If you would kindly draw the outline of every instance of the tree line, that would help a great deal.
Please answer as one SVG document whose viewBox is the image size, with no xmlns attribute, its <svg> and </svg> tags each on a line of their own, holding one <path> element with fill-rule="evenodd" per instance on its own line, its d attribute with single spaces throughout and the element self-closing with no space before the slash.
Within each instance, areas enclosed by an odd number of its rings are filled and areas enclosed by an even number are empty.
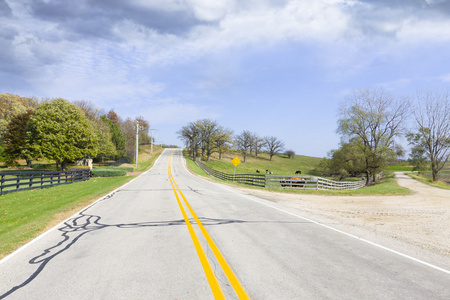
<svg viewBox="0 0 450 300">
<path fill-rule="evenodd" d="M 0 94 L 0 160 L 11 166 L 18 165 L 17 160 L 25 160 L 30 168 L 32 160 L 46 159 L 56 162 L 58 170 L 66 169 L 68 163 L 88 157 L 92 158 L 96 161 L 115 160 L 125 157 L 133 157 L 135 146 L 136 123 L 139 122 L 139 142 L 144 143 L 151 142 L 148 135 L 149 123 L 140 116 L 133 120 L 129 118 L 123 120 L 113 109 L 107 113 L 86 101 L 74 101 L 73 103 L 61 98 L 47 99 L 40 102 L 34 98 L 29 98 L 8 94 Z"/>
<path fill-rule="evenodd" d="M 276 153 L 282 152 L 285 146 L 281 140 L 273 136 L 268 136 L 262 137 L 245 129 L 239 134 L 235 135 L 233 131 L 225 128 L 212 119 L 200 119 L 183 126 L 177 133 L 179 137 L 185 144 L 189 151 L 191 157 L 195 158 L 198 153 L 208 161 L 213 153 L 218 153 L 221 160 L 223 153 L 231 149 L 238 149 L 242 154 L 244 163 L 246 162 L 246 158 L 253 155 L 256 157 L 263 151 L 267 152 L 271 160 Z M 292 150 L 287 150 L 286 153 L 289 157 L 293 157 L 296 153 Z"/>
<path fill-rule="evenodd" d="M 433 181 L 437 180 L 437 176 L 450 158 L 450 103 L 448 91 L 429 91 L 417 92 L 414 99 L 402 98 L 395 98 L 382 89 L 371 89 L 354 90 L 352 94 L 343 101 L 340 108 L 337 132 L 341 135 L 341 141 L 339 149 L 333 150 L 321 161 L 319 169 L 326 175 L 343 177 L 365 175 L 366 185 L 378 181 L 378 174 L 385 169 L 388 163 L 405 154 L 405 150 L 394 141 L 396 137 L 405 136 L 411 146 L 410 162 L 414 165 L 416 170 L 420 170 L 430 163 Z"/>
</svg>

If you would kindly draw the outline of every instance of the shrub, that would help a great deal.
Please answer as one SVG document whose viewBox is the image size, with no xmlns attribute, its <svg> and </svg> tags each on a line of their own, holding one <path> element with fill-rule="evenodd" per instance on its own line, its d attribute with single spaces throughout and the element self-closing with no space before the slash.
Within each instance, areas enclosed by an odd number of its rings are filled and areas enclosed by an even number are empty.
<svg viewBox="0 0 450 300">
<path fill-rule="evenodd" d="M 67 170 L 69 171 L 73 171 L 84 170 L 88 169 L 89 171 L 90 167 L 88 166 L 75 166 L 71 167 Z"/>
<path fill-rule="evenodd" d="M 91 174 L 92 177 L 106 177 L 125 176 L 127 172 L 127 171 L 119 169 L 113 169 L 95 168 L 97 169 L 92 169 Z"/>
</svg>

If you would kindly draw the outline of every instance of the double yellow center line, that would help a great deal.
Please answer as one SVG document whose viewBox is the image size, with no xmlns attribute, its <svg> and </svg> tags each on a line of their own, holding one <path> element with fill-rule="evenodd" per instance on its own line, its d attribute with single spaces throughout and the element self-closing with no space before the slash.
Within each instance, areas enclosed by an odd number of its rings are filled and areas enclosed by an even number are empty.
<svg viewBox="0 0 450 300">
<path fill-rule="evenodd" d="M 171 171 L 171 163 L 173 152 L 172 150 L 169 160 L 168 174 L 174 193 L 193 242 L 199 258 L 215 299 L 226 299 L 222 291 L 219 283 L 210 265 L 206 255 L 195 232 L 181 201 L 179 196 L 180 194 L 189 211 L 202 233 L 212 251 L 237 295 L 240 299 L 250 299 L 237 278 L 226 261 L 210 236 L 188 202 L 175 181 Z"/>
</svg>

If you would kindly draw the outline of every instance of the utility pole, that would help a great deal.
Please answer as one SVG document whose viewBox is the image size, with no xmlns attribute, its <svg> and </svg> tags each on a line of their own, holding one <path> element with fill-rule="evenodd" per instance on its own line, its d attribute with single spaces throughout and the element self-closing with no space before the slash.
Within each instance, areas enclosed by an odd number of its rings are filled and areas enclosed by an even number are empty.
<svg viewBox="0 0 450 300">
<path fill-rule="evenodd" d="M 157 129 L 150 129 L 151 133 L 151 153 L 152 155 L 153 147 L 153 130 L 157 131 Z M 156 141 L 156 136 L 155 139 Z"/>
<path fill-rule="evenodd" d="M 138 166 L 138 143 L 139 137 L 138 139 L 139 127 L 139 122 L 137 119 L 136 124 L 136 151 L 135 155 L 136 161 L 136 169 Z"/>
</svg>

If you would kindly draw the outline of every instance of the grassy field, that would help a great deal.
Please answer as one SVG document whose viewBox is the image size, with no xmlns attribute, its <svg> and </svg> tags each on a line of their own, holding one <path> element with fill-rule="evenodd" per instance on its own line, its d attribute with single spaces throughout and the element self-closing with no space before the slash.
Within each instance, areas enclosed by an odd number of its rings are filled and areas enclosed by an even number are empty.
<svg viewBox="0 0 450 300">
<path fill-rule="evenodd" d="M 297 155 L 293 158 L 289 158 L 284 155 L 274 155 L 271 162 L 269 159 L 269 155 L 265 153 L 258 154 L 258 157 L 247 157 L 246 161 L 244 164 L 242 154 L 235 152 L 230 152 L 223 155 L 221 160 L 219 160 L 217 155 L 213 156 L 210 162 L 204 162 L 211 168 L 226 173 L 233 174 L 234 170 L 234 165 L 230 162 L 236 156 L 243 162 L 236 167 L 236 173 L 243 174 L 257 174 L 256 170 L 260 170 L 261 174 L 265 174 L 265 170 L 269 170 L 275 175 L 294 175 L 297 170 L 301 171 L 304 176 L 312 175 L 310 176 L 318 175 L 316 169 L 320 162 L 321 158 Z"/>
<path fill-rule="evenodd" d="M 315 170 L 321 159 L 305 156 L 296 156 L 293 160 L 282 155 L 274 156 L 271 162 L 266 154 L 262 154 L 257 157 L 247 158 L 247 162 L 239 164 L 236 169 L 236 174 L 258 174 L 254 171 L 259 170 L 264 174 L 266 169 L 270 170 L 276 175 L 295 175 L 295 171 L 301 170 L 303 175 L 320 176 Z M 226 182 L 210 176 L 195 164 L 192 159 L 186 156 L 188 167 L 195 173 L 223 183 L 249 188 L 260 189 L 277 192 L 328 195 L 354 196 L 367 195 L 406 195 L 411 193 L 409 189 L 403 188 L 399 186 L 392 175 L 388 175 L 380 182 L 374 185 L 356 190 L 330 191 L 302 190 L 288 189 L 272 189 L 260 188 L 226 181 Z M 234 170 L 234 165 L 230 162 L 236 155 L 236 153 L 230 153 L 222 157 L 220 161 L 216 156 L 212 158 L 210 162 L 204 162 L 211 168 L 229 174 L 233 174 Z M 239 159 L 244 160 L 238 155 Z"/>
<path fill-rule="evenodd" d="M 387 170 L 395 172 L 409 171 L 413 171 L 414 166 L 389 166 L 388 165 Z"/>
<path fill-rule="evenodd" d="M 425 176 L 421 175 L 423 174 L 411 173 L 407 173 L 410 177 L 428 185 L 439 188 L 446 189 L 450 190 L 450 185 L 445 182 L 441 181 L 437 181 L 433 182 L 431 177 Z"/>
<path fill-rule="evenodd" d="M 92 178 L 87 181 L 53 187 L 52 188 L 40 189 L 11 193 L 0 196 L 0 258 L 4 257 L 48 229 L 69 217 L 86 206 L 136 177 L 137 176 L 122 176 L 120 177 Z M 144 171 L 151 167 L 163 149 L 159 147 L 154 147 L 153 155 L 150 155 L 149 150 L 143 146 L 142 153 L 139 157 L 138 171 Z"/>
</svg>

